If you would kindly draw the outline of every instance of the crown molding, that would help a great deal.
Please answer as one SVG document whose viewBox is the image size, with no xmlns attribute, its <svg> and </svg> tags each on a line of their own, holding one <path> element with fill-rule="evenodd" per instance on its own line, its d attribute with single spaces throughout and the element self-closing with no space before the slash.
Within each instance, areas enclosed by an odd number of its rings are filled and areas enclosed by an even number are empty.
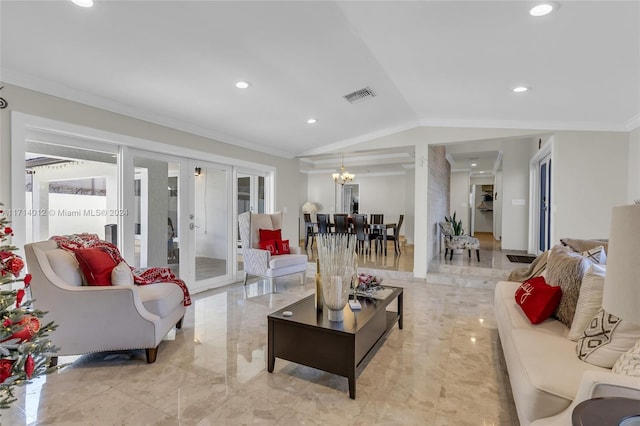
<svg viewBox="0 0 640 426">
<path fill-rule="evenodd" d="M 0 67 L 1 81 L 27 89 L 68 100 L 147 122 L 185 132 L 230 145 L 289 159 L 296 157 L 292 152 L 280 150 L 261 144 L 252 142 L 190 123 L 142 110 L 105 97 L 93 95 L 70 87 L 34 76 L 26 73 L 18 72 L 10 68 Z"/>
<path fill-rule="evenodd" d="M 421 120 L 420 125 L 426 127 L 449 127 L 472 128 L 494 128 L 545 131 L 600 131 L 623 132 L 628 131 L 626 123 L 596 122 L 557 122 L 535 121 L 495 120 L 450 120 L 446 119 L 440 120 L 429 119 L 427 120 Z"/>
</svg>

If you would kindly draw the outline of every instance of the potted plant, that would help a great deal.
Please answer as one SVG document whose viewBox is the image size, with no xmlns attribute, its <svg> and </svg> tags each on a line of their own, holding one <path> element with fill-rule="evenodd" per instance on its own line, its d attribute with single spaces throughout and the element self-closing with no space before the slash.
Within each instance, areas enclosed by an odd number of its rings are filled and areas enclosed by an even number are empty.
<svg viewBox="0 0 640 426">
<path fill-rule="evenodd" d="M 453 215 L 449 217 L 445 216 L 445 221 L 451 223 L 454 233 L 454 235 L 458 236 L 459 235 L 464 235 L 464 230 L 462 226 L 462 220 L 460 220 L 456 221 L 456 212 L 454 211 Z"/>
</svg>

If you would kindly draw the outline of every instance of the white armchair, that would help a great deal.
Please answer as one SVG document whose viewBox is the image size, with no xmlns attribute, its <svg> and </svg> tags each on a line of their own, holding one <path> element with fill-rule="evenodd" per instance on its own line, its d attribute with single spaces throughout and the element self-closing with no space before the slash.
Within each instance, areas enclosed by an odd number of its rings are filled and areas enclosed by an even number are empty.
<svg viewBox="0 0 640 426">
<path fill-rule="evenodd" d="M 59 348 L 57 355 L 77 355 L 95 352 L 118 350 L 145 349 L 148 364 L 155 362 L 159 344 L 168 332 L 175 326 L 179 329 L 186 310 L 182 288 L 173 283 L 159 283 L 143 285 L 113 286 L 84 286 L 81 271 L 73 254 L 59 248 L 55 241 L 49 240 L 24 245 L 29 272 L 32 274 L 31 291 L 35 308 L 48 312 L 43 319 L 57 323 L 58 328 L 50 334 L 50 341 Z M 57 356 L 51 359 L 54 366 L 57 362 Z"/>
<path fill-rule="evenodd" d="M 307 254 L 300 254 L 300 249 L 296 244 L 290 248 L 292 254 L 271 255 L 269 251 L 260 249 L 259 229 L 276 230 L 282 228 L 282 212 L 271 214 L 255 214 L 248 211 L 239 215 L 239 229 L 242 246 L 242 251 L 245 273 L 244 282 L 246 286 L 248 275 L 254 275 L 267 278 L 271 281 L 274 278 L 294 274 L 301 273 L 303 285 L 305 279 L 308 261 Z"/>
</svg>

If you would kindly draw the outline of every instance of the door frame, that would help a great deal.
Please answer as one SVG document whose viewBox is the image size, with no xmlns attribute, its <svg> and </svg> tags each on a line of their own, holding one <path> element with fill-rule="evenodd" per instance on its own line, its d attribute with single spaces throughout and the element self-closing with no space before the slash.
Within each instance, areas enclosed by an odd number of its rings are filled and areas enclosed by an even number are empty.
<svg viewBox="0 0 640 426">
<path fill-rule="evenodd" d="M 540 163 L 548 157 L 550 162 L 552 160 L 553 146 L 553 137 L 549 137 L 549 139 L 542 145 L 538 151 L 531 159 L 529 163 L 530 176 L 529 183 L 529 223 L 528 254 L 540 254 L 539 248 L 540 212 L 539 206 L 540 204 L 540 187 L 541 183 L 540 170 Z M 547 170 L 547 179 L 551 182 L 550 189 L 550 194 L 548 198 L 549 219 L 547 224 L 548 228 L 549 242 L 554 241 L 555 236 L 552 225 L 553 220 L 554 206 L 553 200 L 554 192 L 553 188 L 552 169 Z"/>
</svg>

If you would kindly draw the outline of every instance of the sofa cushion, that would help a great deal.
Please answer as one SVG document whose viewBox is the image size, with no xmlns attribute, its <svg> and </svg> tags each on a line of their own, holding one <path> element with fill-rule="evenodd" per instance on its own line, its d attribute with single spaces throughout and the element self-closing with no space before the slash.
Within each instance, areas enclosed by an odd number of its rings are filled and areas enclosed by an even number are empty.
<svg viewBox="0 0 640 426">
<path fill-rule="evenodd" d="M 537 324 L 547 319 L 554 311 L 560 301 L 562 294 L 561 288 L 557 286 L 549 286 L 545 281 L 544 277 L 533 277 L 522 284 L 517 290 L 515 294 L 515 300 L 532 324 Z"/>
<path fill-rule="evenodd" d="M 270 268 L 274 269 L 283 268 L 289 266 L 302 264 L 306 264 L 308 259 L 307 255 L 299 254 L 289 254 L 287 255 L 281 255 L 272 257 L 269 263 Z"/>
<path fill-rule="evenodd" d="M 519 417 L 522 409 L 524 418 L 531 420 L 555 414 L 568 406 L 575 397 L 584 372 L 589 370 L 610 371 L 581 361 L 575 355 L 573 342 L 561 336 L 556 336 L 540 333 L 533 328 L 513 330 L 512 341 L 509 355 L 517 359 L 515 365 L 519 365 L 519 372 L 509 367 L 509 376 L 515 378 L 511 382 L 516 387 L 512 390 L 517 403 Z M 514 365 L 513 361 L 509 359 L 508 364 Z"/>
<path fill-rule="evenodd" d="M 585 257 L 578 253 L 571 252 L 562 246 L 556 245 L 551 251 L 548 258 L 546 272 L 545 274 L 547 283 L 551 285 L 558 286 L 562 289 L 562 296 L 555 315 L 560 321 L 568 327 L 571 327 L 576 307 L 583 275 L 592 263 Z"/>
<path fill-rule="evenodd" d="M 163 317 L 175 310 L 177 306 L 182 304 L 184 296 L 181 288 L 174 283 L 155 283 L 151 284 L 137 286 L 139 295 L 144 306 L 148 311 L 161 317 Z"/>
<path fill-rule="evenodd" d="M 568 338 L 575 341 L 582 336 L 584 330 L 597 312 L 601 310 L 604 284 L 604 277 L 606 269 L 600 265 L 592 265 L 587 271 L 584 276 L 581 284 L 575 313 L 569 333 Z"/>
<path fill-rule="evenodd" d="M 121 261 L 111 272 L 111 281 L 112 285 L 117 286 L 130 286 L 134 285 L 134 279 L 133 274 L 130 268 L 126 263 L 127 262 Z"/>
<path fill-rule="evenodd" d="M 111 286 L 111 272 L 116 265 L 116 264 L 112 257 L 106 252 L 98 248 L 86 248 L 84 249 L 79 249 L 74 252 L 81 270 L 89 286 Z"/>
<path fill-rule="evenodd" d="M 74 256 L 66 250 L 58 249 L 53 249 L 45 252 L 53 271 L 67 284 L 73 286 L 83 286 L 83 278 L 82 273 L 79 268 L 78 262 Z"/>
<path fill-rule="evenodd" d="M 618 358 L 624 353 L 634 346 L 636 341 L 640 340 L 640 325 L 636 325 L 623 320 L 601 309 L 593 318 L 585 329 L 583 335 L 578 340 L 576 347 L 576 351 L 580 359 L 591 364 L 607 368 L 612 368 Z"/>
</svg>

